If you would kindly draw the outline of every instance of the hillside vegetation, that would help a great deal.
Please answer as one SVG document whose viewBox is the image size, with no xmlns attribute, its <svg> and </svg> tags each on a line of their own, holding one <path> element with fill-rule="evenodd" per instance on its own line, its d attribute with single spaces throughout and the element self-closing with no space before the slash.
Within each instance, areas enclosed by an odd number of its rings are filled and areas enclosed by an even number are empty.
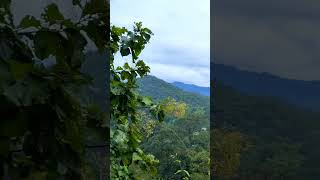
<svg viewBox="0 0 320 180">
<path fill-rule="evenodd" d="M 168 97 L 172 97 L 178 101 L 182 101 L 194 107 L 204 107 L 208 109 L 210 104 L 210 98 L 206 96 L 199 95 L 195 93 L 187 92 L 164 81 L 153 76 L 148 75 L 148 76 L 138 80 L 139 91 L 143 94 L 147 96 L 150 96 L 156 100 L 159 100 L 164 99 Z"/>
<path fill-rule="evenodd" d="M 219 176 L 218 172 L 216 179 L 241 179 L 245 180 L 256 179 L 286 179 L 295 180 L 293 179 L 315 180 L 320 177 L 320 167 L 317 165 L 320 159 L 319 153 L 320 149 L 319 138 L 320 140 L 320 114 L 302 109 L 299 106 L 288 103 L 275 97 L 251 96 L 239 92 L 230 87 L 218 82 L 214 91 L 214 109 L 212 110 L 213 118 L 212 128 L 218 128 L 230 132 L 237 131 L 245 135 L 248 145 L 245 152 L 241 157 L 241 166 L 234 173 L 229 176 Z M 214 143 L 217 139 L 213 136 L 210 142 Z M 218 151 L 215 149 L 211 149 L 213 154 Z M 212 158 L 220 158 L 214 156 Z M 234 153 L 233 156 L 238 156 Z"/>
<path fill-rule="evenodd" d="M 153 76 L 146 76 L 138 81 L 139 86 L 138 90 L 142 95 L 149 96 L 158 101 L 162 101 L 167 99 L 171 99 L 171 105 L 166 112 L 166 116 L 165 121 L 157 126 L 151 126 L 156 122 L 149 118 L 145 117 L 145 123 L 152 129 L 148 136 L 142 144 L 144 150 L 154 155 L 160 162 L 157 168 L 158 175 L 152 178 L 170 179 L 189 179 L 202 180 L 209 179 L 209 141 L 210 137 L 209 128 L 210 117 L 209 110 L 209 97 L 203 96 L 193 93 L 187 92 Z M 148 179 L 148 174 L 141 174 L 141 177 Z"/>
</svg>

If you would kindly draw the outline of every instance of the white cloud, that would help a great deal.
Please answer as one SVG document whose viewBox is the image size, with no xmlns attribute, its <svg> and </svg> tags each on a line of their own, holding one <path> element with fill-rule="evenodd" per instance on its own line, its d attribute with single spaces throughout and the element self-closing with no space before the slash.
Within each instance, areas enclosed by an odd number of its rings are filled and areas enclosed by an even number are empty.
<svg viewBox="0 0 320 180">
<path fill-rule="evenodd" d="M 167 81 L 179 81 L 201 85 L 209 86 L 210 73 L 210 0 L 201 0 L 197 1 L 191 0 L 134 0 L 111 0 L 111 23 L 118 26 L 124 26 L 130 29 L 134 22 L 142 21 L 143 25 L 151 29 L 155 34 L 141 56 L 151 67 L 152 74 Z"/>
<path fill-rule="evenodd" d="M 201 67 L 195 67 L 191 68 L 190 66 L 186 66 L 176 65 L 167 64 L 149 63 L 149 64 L 152 68 L 152 70 L 150 74 L 169 82 L 177 81 L 184 82 L 189 84 L 193 84 L 206 87 L 210 86 L 210 82 L 209 79 L 203 78 L 208 76 L 210 76 L 210 69 Z M 170 75 L 167 74 L 170 73 Z"/>
</svg>

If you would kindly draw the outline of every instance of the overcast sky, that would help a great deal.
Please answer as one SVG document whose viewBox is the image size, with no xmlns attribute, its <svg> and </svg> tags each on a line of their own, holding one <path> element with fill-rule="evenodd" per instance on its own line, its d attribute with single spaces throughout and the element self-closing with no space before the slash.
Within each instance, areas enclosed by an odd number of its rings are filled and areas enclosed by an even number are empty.
<svg viewBox="0 0 320 180">
<path fill-rule="evenodd" d="M 169 82 L 178 81 L 186 83 L 190 83 L 202 86 L 209 86 L 210 80 L 210 0 L 124 0 L 111 0 L 111 23 L 118 26 L 124 26 L 128 28 L 132 28 L 133 23 L 140 21 L 147 27 L 153 31 L 154 35 L 141 56 L 141 59 L 145 60 L 151 68 L 151 74 Z"/>
<path fill-rule="evenodd" d="M 216 63 L 226 64 L 251 71 L 262 72 L 268 72 L 275 75 L 291 79 L 310 80 L 320 80 L 320 1 L 316 0 L 220 0 L 216 0 L 212 5 L 212 9 L 214 16 L 211 18 L 213 27 L 212 49 L 214 56 L 212 60 Z"/>
</svg>

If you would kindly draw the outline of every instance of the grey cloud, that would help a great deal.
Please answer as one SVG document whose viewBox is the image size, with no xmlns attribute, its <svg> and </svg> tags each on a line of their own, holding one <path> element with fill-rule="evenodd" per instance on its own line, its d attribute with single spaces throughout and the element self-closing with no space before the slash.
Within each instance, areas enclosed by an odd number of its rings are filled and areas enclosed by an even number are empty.
<svg viewBox="0 0 320 180">
<path fill-rule="evenodd" d="M 158 51 L 155 53 L 151 51 L 147 52 L 141 56 L 142 58 L 151 63 L 163 63 L 167 64 L 184 66 L 195 67 L 199 67 L 208 68 L 209 66 L 209 52 L 205 53 L 190 53 L 188 49 L 181 48 L 179 49 L 175 47 L 169 48 L 171 47 L 160 46 Z"/>
<path fill-rule="evenodd" d="M 240 0 L 242 1 L 236 0 L 221 0 L 217 1 L 213 1 L 212 6 L 214 10 L 212 15 L 217 15 L 228 16 L 233 15 L 244 16 L 259 17 L 257 18 L 266 17 L 270 17 L 279 16 L 291 18 L 295 17 L 300 18 L 315 18 L 320 17 L 320 1 L 314 0 Z"/>
<path fill-rule="evenodd" d="M 260 72 L 268 72 L 283 77 L 295 79 L 312 80 L 320 80 L 320 71 L 316 70 L 320 68 L 320 50 L 320 25 L 315 17 L 320 17 L 320 2 L 316 1 L 286 1 L 288 0 L 277 1 L 273 0 L 269 1 L 264 0 L 256 1 L 246 0 L 237 2 L 232 0 L 226 1 L 219 0 L 216 7 L 213 7 L 214 15 L 212 19 L 213 34 L 211 40 L 212 46 L 211 46 L 214 56 L 214 62 L 236 66 L 243 69 Z"/>
<path fill-rule="evenodd" d="M 197 67 L 185 66 L 168 64 L 154 63 L 148 63 L 148 64 L 151 68 L 152 69 L 151 74 L 157 76 L 157 77 L 169 82 L 177 81 L 184 82 L 189 84 L 193 84 L 206 87 L 210 86 L 210 81 L 208 77 L 210 76 L 210 71 L 208 68 L 204 67 Z"/>
<path fill-rule="evenodd" d="M 23 17 L 27 15 L 31 15 L 36 17 L 39 18 L 42 13 L 43 13 L 46 6 L 52 3 L 56 3 L 58 5 L 59 9 L 63 15 L 67 18 L 74 19 L 72 20 L 77 20 L 80 18 L 81 12 L 80 8 L 73 5 L 71 0 L 19 0 L 12 0 L 11 8 L 14 16 L 14 20 L 17 25 L 20 21 L 21 21 Z"/>
</svg>

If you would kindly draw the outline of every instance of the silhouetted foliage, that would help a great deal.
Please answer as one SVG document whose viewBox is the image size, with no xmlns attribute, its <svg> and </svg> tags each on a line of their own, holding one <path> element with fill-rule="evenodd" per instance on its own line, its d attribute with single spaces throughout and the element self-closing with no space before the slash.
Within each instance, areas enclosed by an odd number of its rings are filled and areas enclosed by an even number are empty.
<svg viewBox="0 0 320 180">
<path fill-rule="evenodd" d="M 78 20 L 66 19 L 55 3 L 49 4 L 42 13 L 41 17 L 25 16 L 19 25 L 13 24 L 13 17 L 10 11 L 11 0 L 0 1 L 0 112 L 1 116 L 0 133 L 0 175 L 12 179 L 84 179 L 91 178 L 88 172 L 90 168 L 85 157 L 86 146 L 88 142 L 94 143 L 93 138 L 100 142 L 102 138 L 105 143 L 108 136 L 108 117 L 96 105 L 85 103 L 81 97 L 83 90 L 90 86 L 91 78 L 81 71 L 85 55 L 84 49 L 91 40 L 100 52 L 108 51 L 109 28 L 108 24 L 109 14 L 109 5 L 108 1 L 93 0 L 84 2 L 78 1 L 72 1 L 74 6 L 81 10 L 81 16 Z"/>
</svg>

